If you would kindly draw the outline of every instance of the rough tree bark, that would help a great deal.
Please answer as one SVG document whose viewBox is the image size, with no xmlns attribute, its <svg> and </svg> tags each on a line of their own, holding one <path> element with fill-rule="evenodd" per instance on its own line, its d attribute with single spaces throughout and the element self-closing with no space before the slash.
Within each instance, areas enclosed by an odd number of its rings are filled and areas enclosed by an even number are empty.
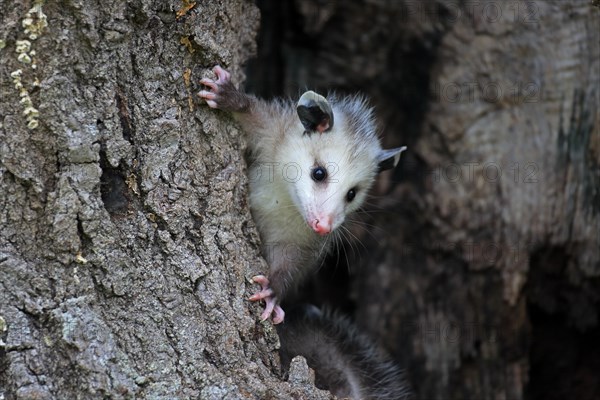
<svg viewBox="0 0 600 400">
<path fill-rule="evenodd" d="M 366 222 L 376 228 L 355 230 L 365 247 L 362 258 L 349 255 L 350 268 L 356 272 L 342 290 L 337 289 L 345 268 L 338 267 L 327 287 L 327 272 L 314 285 L 319 298 L 354 311 L 358 323 L 404 363 L 421 398 L 453 399 L 598 398 L 599 347 L 596 339 L 600 333 L 600 73 L 600 9 L 589 1 L 392 1 L 326 2 L 299 0 L 293 3 L 260 2 L 265 27 L 259 46 L 259 60 L 250 70 L 258 79 L 251 79 L 252 90 L 294 95 L 302 87 L 366 92 L 377 106 L 387 146 L 409 145 L 397 174 L 382 176 Z M 346 263 L 344 255 L 331 263 Z M 276 50 L 277 38 L 286 38 Z"/>
<path fill-rule="evenodd" d="M 258 9 L 249 1 L 217 1 L 18 1 L 0 0 L 0 399 L 151 398 L 254 399 L 277 398 L 330 398 L 329 394 L 315 390 L 305 364 L 298 362 L 288 384 L 278 377 L 277 338 L 270 323 L 258 323 L 258 308 L 245 301 L 254 288 L 247 278 L 267 269 L 258 252 L 258 237 L 246 204 L 246 181 L 241 134 L 228 116 L 198 105 L 194 98 L 198 80 L 216 63 L 230 67 L 235 77 L 242 78 L 241 65 L 255 50 L 255 35 L 259 21 Z"/>
</svg>

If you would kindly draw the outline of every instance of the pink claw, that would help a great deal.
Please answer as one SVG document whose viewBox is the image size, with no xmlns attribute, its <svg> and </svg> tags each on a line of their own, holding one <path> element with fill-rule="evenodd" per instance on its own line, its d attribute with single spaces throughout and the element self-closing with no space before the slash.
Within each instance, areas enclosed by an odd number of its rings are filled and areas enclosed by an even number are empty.
<svg viewBox="0 0 600 400">
<path fill-rule="evenodd" d="M 273 295 L 273 291 L 270 289 L 265 289 L 267 290 L 263 290 L 253 295 L 248 299 L 251 301 L 255 301 L 262 300 L 266 298 L 274 296 Z"/>
<path fill-rule="evenodd" d="M 199 96 L 205 99 L 211 100 L 216 98 L 216 94 L 212 92 L 203 90 L 199 92 Z"/>
<path fill-rule="evenodd" d="M 260 284 L 263 290 L 268 288 L 269 284 L 269 282 L 268 278 L 262 275 L 257 275 L 252 278 L 252 280 L 256 283 Z"/>
<path fill-rule="evenodd" d="M 285 313 L 282 308 L 278 305 L 276 305 L 274 309 L 274 313 L 273 322 L 274 324 L 278 324 L 284 321 Z"/>
<path fill-rule="evenodd" d="M 203 90 L 198 93 L 198 96 L 204 99 L 209 106 L 209 107 L 214 108 L 218 108 L 218 106 L 215 100 L 214 99 L 216 98 L 216 94 L 212 92 Z"/>
<path fill-rule="evenodd" d="M 273 311 L 275 307 L 275 301 L 273 297 L 270 297 L 265 299 L 265 308 L 262 314 L 261 315 L 261 320 L 264 321 L 268 319 L 273 312 Z"/>
<path fill-rule="evenodd" d="M 218 87 L 216 83 L 212 80 L 208 78 L 204 78 L 200 80 L 200 83 L 206 86 L 207 86 L 214 91 L 218 91 Z"/>
<path fill-rule="evenodd" d="M 225 70 L 219 66 L 214 66 L 213 71 L 217 77 L 216 81 L 209 78 L 204 78 L 200 80 L 200 83 L 210 88 L 211 91 L 203 90 L 198 93 L 198 96 L 204 99 L 208 105 L 212 108 L 218 108 L 217 97 L 220 90 L 219 86 L 228 83 L 230 79 L 230 73 Z"/>
<path fill-rule="evenodd" d="M 218 65 L 213 68 L 213 72 L 217 75 L 218 80 L 217 83 L 223 83 L 230 80 L 230 73 Z"/>
<path fill-rule="evenodd" d="M 283 309 L 279 306 L 271 288 L 269 286 L 269 282 L 268 278 L 262 275 L 258 275 L 252 278 L 252 280 L 260 285 L 262 290 L 249 298 L 250 301 L 254 301 L 265 300 L 265 308 L 260 318 L 264 321 L 273 315 L 273 323 L 276 324 L 283 322 L 285 315 Z"/>
</svg>

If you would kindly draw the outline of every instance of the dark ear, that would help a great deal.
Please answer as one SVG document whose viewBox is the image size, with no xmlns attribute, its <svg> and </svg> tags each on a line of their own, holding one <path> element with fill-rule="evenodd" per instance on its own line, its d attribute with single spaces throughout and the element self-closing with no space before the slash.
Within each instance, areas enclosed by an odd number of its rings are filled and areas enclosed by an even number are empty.
<svg viewBox="0 0 600 400">
<path fill-rule="evenodd" d="M 332 109 L 326 99 L 326 98 L 312 91 L 307 91 L 299 99 L 297 107 L 297 111 L 300 119 L 305 129 L 310 132 L 315 131 L 322 133 L 332 129 L 334 121 Z"/>
<path fill-rule="evenodd" d="M 378 172 L 390 169 L 396 167 L 399 161 L 401 153 L 408 148 L 404 145 L 403 147 L 385 150 L 381 150 L 378 156 Z"/>
</svg>

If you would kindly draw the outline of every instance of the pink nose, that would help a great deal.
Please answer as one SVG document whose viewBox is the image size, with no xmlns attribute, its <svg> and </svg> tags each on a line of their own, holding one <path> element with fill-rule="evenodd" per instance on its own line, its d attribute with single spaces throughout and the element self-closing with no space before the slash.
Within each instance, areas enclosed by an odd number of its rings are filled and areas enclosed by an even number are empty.
<svg viewBox="0 0 600 400">
<path fill-rule="evenodd" d="M 331 219 L 329 218 L 322 218 L 321 220 L 317 219 L 316 219 L 311 222 L 311 226 L 314 231 L 320 235 L 325 235 L 330 233 L 331 231 Z"/>
</svg>

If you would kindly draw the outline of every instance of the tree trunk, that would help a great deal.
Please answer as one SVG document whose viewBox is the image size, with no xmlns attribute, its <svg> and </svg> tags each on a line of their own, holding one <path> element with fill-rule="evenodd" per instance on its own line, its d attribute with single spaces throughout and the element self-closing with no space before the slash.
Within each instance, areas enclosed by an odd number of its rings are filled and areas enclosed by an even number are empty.
<svg viewBox="0 0 600 400">
<path fill-rule="evenodd" d="M 305 364 L 296 363 L 288 384 L 278 376 L 277 338 L 271 324 L 258 322 L 259 307 L 245 300 L 256 289 L 248 277 L 268 269 L 258 252 L 258 236 L 248 210 L 245 168 L 240 133 L 227 115 L 196 103 L 197 82 L 215 63 L 229 67 L 237 78 L 242 78 L 240 66 L 254 51 L 259 14 L 253 3 L 244 1 L 48 1 L 0 1 L 0 328 L 0 399 L 151 398 L 253 399 L 278 398 L 331 398 L 328 393 L 315 390 Z"/>
<path fill-rule="evenodd" d="M 303 87 L 367 93 L 377 108 L 387 147 L 409 145 L 397 172 L 381 176 L 366 222 L 372 232 L 360 227 L 355 232 L 366 248 L 357 252 L 348 247 L 348 266 L 356 273 L 343 283 L 345 256 L 331 258 L 337 270 L 323 273 L 311 288 L 319 301 L 331 302 L 354 312 L 357 322 L 405 364 L 420 398 L 455 399 L 598 398 L 599 344 L 600 268 L 600 9 L 589 1 L 559 1 L 461 2 L 446 0 L 425 2 L 397 1 L 325 2 L 302 0 L 291 3 L 261 2 L 264 23 L 259 44 L 259 61 L 251 67 L 251 88 L 259 93 L 276 92 L 295 95 Z M 275 38 L 284 38 L 278 50 L 274 49 Z"/>
</svg>

